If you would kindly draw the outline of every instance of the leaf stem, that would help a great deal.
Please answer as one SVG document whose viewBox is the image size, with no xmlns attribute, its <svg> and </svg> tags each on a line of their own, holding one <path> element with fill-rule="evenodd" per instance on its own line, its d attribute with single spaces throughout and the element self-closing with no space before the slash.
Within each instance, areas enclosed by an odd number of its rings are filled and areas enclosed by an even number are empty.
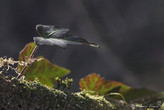
<svg viewBox="0 0 164 110">
<path fill-rule="evenodd" d="M 30 58 L 33 58 L 34 55 L 39 46 L 37 45 L 35 45 L 35 46 L 31 54 L 30 53 Z"/>
<path fill-rule="evenodd" d="M 34 55 L 39 46 L 37 45 L 35 45 L 35 46 L 29 57 L 29 58 L 33 58 Z M 20 78 L 23 74 L 23 73 L 28 66 L 28 65 L 29 64 L 25 65 L 20 73 L 17 77 L 17 79 L 21 79 Z"/>
</svg>

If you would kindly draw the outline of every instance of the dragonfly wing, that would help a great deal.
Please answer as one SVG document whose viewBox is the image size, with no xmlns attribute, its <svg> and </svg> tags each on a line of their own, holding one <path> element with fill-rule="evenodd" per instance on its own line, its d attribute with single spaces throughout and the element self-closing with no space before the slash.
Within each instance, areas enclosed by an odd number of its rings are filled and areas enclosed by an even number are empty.
<svg viewBox="0 0 164 110">
<path fill-rule="evenodd" d="M 50 25 L 42 25 L 40 24 L 36 26 L 36 29 L 40 36 L 44 38 L 59 37 L 65 34 L 70 30 L 68 29 L 62 28 L 58 26 Z"/>
<path fill-rule="evenodd" d="M 35 43 L 37 44 L 35 45 L 57 45 L 63 48 L 66 48 L 67 44 L 66 42 L 60 39 L 49 38 L 47 39 L 40 37 L 35 37 L 33 38 Z"/>
</svg>

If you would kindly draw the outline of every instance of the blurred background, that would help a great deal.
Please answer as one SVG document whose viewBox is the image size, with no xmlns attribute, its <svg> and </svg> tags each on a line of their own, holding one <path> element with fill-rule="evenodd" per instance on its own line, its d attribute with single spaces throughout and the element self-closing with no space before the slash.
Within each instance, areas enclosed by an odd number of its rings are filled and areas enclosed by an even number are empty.
<svg viewBox="0 0 164 110">
<path fill-rule="evenodd" d="M 0 7 L 0 56 L 5 56 L 12 57 L 17 61 L 19 53 L 23 49 L 26 44 L 33 41 L 33 37 L 38 35 L 35 29 L 36 24 L 57 25 L 70 29 L 72 34 L 74 34 L 101 45 L 101 48 L 95 48 L 84 46 L 69 46 L 66 50 L 55 46 L 41 46 L 37 52 L 36 56 L 42 55 L 48 59 L 53 63 L 71 70 L 71 74 L 66 75 L 74 80 L 72 88 L 73 91 L 79 91 L 78 83 L 81 78 L 89 74 L 94 72 L 99 74 L 107 80 L 111 80 L 120 81 L 135 88 L 140 88 L 145 87 L 156 91 L 160 91 L 164 90 L 164 50 L 163 52 L 164 44 L 164 0 L 88 0 L 1 0 Z"/>
</svg>

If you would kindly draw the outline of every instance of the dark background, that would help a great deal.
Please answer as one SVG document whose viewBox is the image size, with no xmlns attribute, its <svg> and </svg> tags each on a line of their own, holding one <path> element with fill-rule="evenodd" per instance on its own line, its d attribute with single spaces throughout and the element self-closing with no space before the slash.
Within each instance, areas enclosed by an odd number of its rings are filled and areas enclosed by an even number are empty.
<svg viewBox="0 0 164 110">
<path fill-rule="evenodd" d="M 147 87 L 156 91 L 160 91 L 164 90 L 164 50 L 163 52 L 164 44 L 164 0 L 91 0 L 1 0 L 0 7 L 0 56 L 5 56 L 12 57 L 17 60 L 18 55 L 22 48 L 28 43 L 32 41 L 34 36 L 38 36 L 35 29 L 36 24 L 58 25 L 70 29 L 73 34 L 78 35 L 90 41 L 102 45 L 101 49 L 84 46 L 69 46 L 66 50 L 53 46 L 41 46 L 35 55 L 42 55 L 47 58 L 52 62 L 56 64 L 68 68 L 73 72 L 67 76 L 74 78 L 73 89 L 78 92 L 78 83 L 81 78 L 89 74 L 94 72 L 98 73 L 107 80 L 113 80 L 120 81 L 135 88 Z"/>
</svg>

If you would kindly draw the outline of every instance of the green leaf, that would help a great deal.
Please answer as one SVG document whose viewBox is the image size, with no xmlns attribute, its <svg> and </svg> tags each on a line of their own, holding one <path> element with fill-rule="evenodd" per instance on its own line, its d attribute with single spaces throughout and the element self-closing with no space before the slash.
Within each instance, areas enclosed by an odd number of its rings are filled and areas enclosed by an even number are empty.
<svg viewBox="0 0 164 110">
<path fill-rule="evenodd" d="M 163 104 L 162 104 L 160 109 L 163 110 L 164 110 L 164 101 Z"/>
<path fill-rule="evenodd" d="M 126 99 L 127 102 L 141 98 L 145 96 L 153 95 L 157 94 L 157 93 L 151 90 L 144 88 L 130 88 L 129 90 L 123 93 L 123 95 Z"/>
<path fill-rule="evenodd" d="M 43 58 L 42 60 L 38 61 L 36 61 L 27 67 L 25 71 L 23 73 L 26 77 L 25 76 L 25 80 L 29 80 L 32 81 L 36 79 L 37 78 L 40 82 L 41 84 L 51 87 L 53 87 L 57 77 L 62 77 L 66 75 L 71 72 L 69 70 L 56 65 L 52 64 L 46 59 L 42 57 L 37 57 L 37 59 Z M 24 49 L 20 52 L 19 59 L 19 61 L 25 61 L 25 58 L 26 56 L 29 57 L 35 46 L 35 43 L 31 42 L 32 43 L 27 44 Z M 23 66 L 18 65 L 18 69 L 21 71 L 23 67 Z"/>
<path fill-rule="evenodd" d="M 90 93 L 92 94 L 105 95 L 105 94 L 113 92 L 117 92 L 122 93 L 130 89 L 130 87 L 120 82 L 112 81 L 107 81 L 100 77 L 100 75 L 93 73 L 89 75 L 84 78 L 81 79 L 79 83 L 81 90 L 93 91 Z M 117 91 L 116 89 L 117 87 L 118 89 Z M 112 91 L 115 89 L 116 91 Z"/>
<path fill-rule="evenodd" d="M 26 57 L 29 57 L 36 45 L 34 42 L 30 42 L 32 43 L 28 43 L 24 48 L 25 49 L 22 49 L 19 55 L 19 61 L 25 61 Z M 24 66 L 18 65 L 17 67 L 20 72 L 22 70 Z"/>
<path fill-rule="evenodd" d="M 86 40 L 77 36 L 67 34 L 67 33 L 69 30 L 70 29 L 65 29 L 57 26 L 49 25 L 42 25 L 40 24 L 36 26 L 36 29 L 38 33 L 41 36 L 39 37 L 35 37 L 33 38 L 35 43 L 38 45 L 57 45 L 63 48 L 66 48 L 68 44 L 69 45 L 82 45 L 80 44 L 88 45 L 94 47 L 100 47 L 99 45 L 89 42 Z"/>
</svg>

